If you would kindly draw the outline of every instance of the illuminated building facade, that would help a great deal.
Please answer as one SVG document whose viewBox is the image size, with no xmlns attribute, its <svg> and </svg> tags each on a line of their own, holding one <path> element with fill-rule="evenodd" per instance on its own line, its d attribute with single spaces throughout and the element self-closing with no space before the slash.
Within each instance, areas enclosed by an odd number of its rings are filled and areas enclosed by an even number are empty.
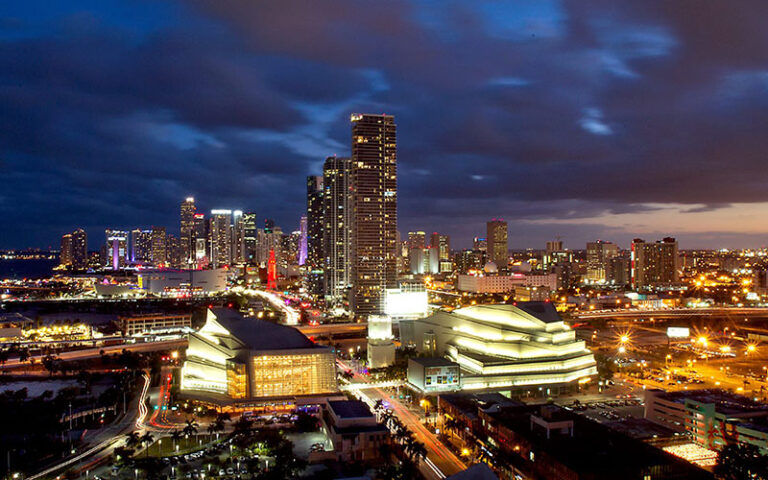
<svg viewBox="0 0 768 480">
<path fill-rule="evenodd" d="M 678 243 L 674 238 L 668 237 L 660 241 L 651 243 L 640 239 L 633 240 L 631 251 L 631 275 L 632 287 L 638 289 L 671 286 L 679 283 L 679 268 Z"/>
<path fill-rule="evenodd" d="M 88 258 L 87 251 L 87 233 L 82 229 L 78 229 L 73 232 L 63 235 L 61 241 L 60 264 L 66 266 L 70 266 L 75 269 L 83 269 L 87 267 Z"/>
<path fill-rule="evenodd" d="M 587 283 L 606 283 L 611 260 L 618 255 L 618 246 L 610 242 L 599 240 L 595 242 L 588 242 L 586 246 L 586 260 L 587 266 L 586 277 Z"/>
<path fill-rule="evenodd" d="M 369 369 L 383 368 L 394 364 L 395 360 L 395 350 L 394 337 L 392 331 L 392 321 L 387 315 L 373 315 L 368 318 L 368 341 L 367 352 Z"/>
<path fill-rule="evenodd" d="M 243 263 L 245 260 L 245 227 L 244 223 L 243 212 L 239 210 L 235 210 L 232 217 L 231 248 L 231 261 L 234 263 Z"/>
<path fill-rule="evenodd" d="M 125 266 L 127 258 L 127 247 L 128 231 L 108 229 L 105 230 L 106 244 L 106 249 L 107 261 L 106 266 L 115 270 Z"/>
<path fill-rule="evenodd" d="M 397 287 L 397 149 L 396 126 L 392 115 L 353 114 L 351 118 L 352 126 L 352 140 L 351 193 L 352 197 L 351 234 L 351 259 L 352 309 L 355 315 L 365 317 L 383 312 L 383 301 L 386 288 Z"/>
<path fill-rule="evenodd" d="M 323 170 L 323 221 L 322 226 L 323 246 L 324 294 L 327 302 L 331 305 L 341 304 L 345 298 L 350 285 L 350 244 L 351 222 L 350 172 L 351 162 L 349 158 L 333 156 L 326 159 Z M 310 263 L 313 256 L 310 249 Z M 313 208 L 313 213 L 317 210 Z"/>
<path fill-rule="evenodd" d="M 421 352 L 436 356 L 444 356 L 461 366 L 462 390 L 517 391 L 541 387 L 551 392 L 567 389 L 581 381 L 586 381 L 597 373 L 595 359 L 583 341 L 577 340 L 574 332 L 564 323 L 550 302 L 532 302 L 516 304 L 480 305 L 462 308 L 451 312 L 439 311 L 426 318 L 413 321 L 401 321 L 401 335 L 403 344 L 413 344 Z"/>
<path fill-rule="evenodd" d="M 141 229 L 135 229 L 131 231 L 130 244 L 130 260 L 132 264 L 138 264 L 151 263 L 151 230 Z"/>
<path fill-rule="evenodd" d="M 324 292 L 324 211 L 324 176 L 307 176 L 307 207 L 305 240 L 306 244 L 306 281 L 308 293 L 316 297 L 322 296 Z"/>
<path fill-rule="evenodd" d="M 211 216 L 209 220 L 209 234 L 210 252 L 209 257 L 211 264 L 214 268 L 231 264 L 232 242 L 232 229 L 230 228 L 231 210 L 218 209 L 211 211 Z"/>
<path fill-rule="evenodd" d="M 168 260 L 166 227 L 153 226 L 151 229 L 151 253 L 152 263 L 156 266 L 164 266 Z"/>
<path fill-rule="evenodd" d="M 489 260 L 495 263 L 500 269 L 505 269 L 508 264 L 509 247 L 508 246 L 508 229 L 507 222 L 501 219 L 493 219 L 487 223 L 487 245 Z"/>
<path fill-rule="evenodd" d="M 247 263 L 251 264 L 255 263 L 257 253 L 258 231 L 259 230 L 257 224 L 258 218 L 255 212 L 246 212 L 243 214 L 245 259 Z"/>
<path fill-rule="evenodd" d="M 325 396 L 337 392 L 335 356 L 331 348 L 316 345 L 296 329 L 262 320 L 242 317 L 235 311 L 224 309 L 208 310 L 206 322 L 199 331 L 190 335 L 186 361 L 182 369 L 181 389 L 183 393 L 201 396 L 213 401 L 228 403 L 258 399 L 281 399 L 305 396 Z"/>
<path fill-rule="evenodd" d="M 195 205 L 193 197 L 188 197 L 181 203 L 180 210 L 180 246 L 182 261 L 186 266 L 195 263 L 195 242 L 194 227 Z"/>
</svg>

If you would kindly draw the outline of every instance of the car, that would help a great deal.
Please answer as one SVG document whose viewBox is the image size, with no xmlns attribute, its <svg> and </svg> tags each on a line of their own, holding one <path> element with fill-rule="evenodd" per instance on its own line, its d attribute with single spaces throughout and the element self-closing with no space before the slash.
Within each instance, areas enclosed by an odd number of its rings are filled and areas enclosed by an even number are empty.
<svg viewBox="0 0 768 480">
<path fill-rule="evenodd" d="M 227 474 L 226 473 L 224 469 L 220 469 L 218 473 L 219 476 L 223 476 Z"/>
<path fill-rule="evenodd" d="M 234 470 L 230 467 L 231 468 L 227 468 L 226 471 L 227 475 L 232 475 L 234 474 Z"/>
</svg>

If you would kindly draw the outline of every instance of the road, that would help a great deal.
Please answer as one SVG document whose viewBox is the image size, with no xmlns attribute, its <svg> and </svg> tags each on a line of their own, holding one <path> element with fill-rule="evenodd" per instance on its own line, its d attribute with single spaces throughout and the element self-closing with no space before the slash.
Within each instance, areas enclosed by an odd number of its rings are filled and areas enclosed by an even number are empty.
<svg viewBox="0 0 768 480">
<path fill-rule="evenodd" d="M 82 452 L 42 471 L 28 477 L 27 480 L 35 480 L 72 466 L 79 465 L 96 464 L 106 457 L 111 456 L 115 449 L 125 445 L 124 434 L 142 425 L 147 412 L 145 401 L 150 384 L 150 376 L 144 372 L 141 394 L 132 401 L 127 414 L 117 422 L 102 430 L 90 441 L 95 444 Z"/>
<path fill-rule="evenodd" d="M 63 352 L 56 354 L 57 359 L 64 361 L 87 360 L 85 359 L 99 358 L 102 350 L 106 354 L 120 353 L 124 350 L 135 352 L 142 352 L 164 350 L 172 350 L 186 347 L 188 343 L 186 339 L 181 339 L 177 340 L 169 340 L 154 342 L 123 344 Z M 33 362 L 39 364 L 46 355 L 35 355 L 25 362 L 19 362 L 18 358 L 10 359 L 5 363 L 0 365 L 0 369 L 4 369 L 17 368 L 30 365 Z"/>
<path fill-rule="evenodd" d="M 762 307 L 715 307 L 711 308 L 680 308 L 658 309 L 643 309 L 609 310 L 575 312 L 570 316 L 575 319 L 586 320 L 592 319 L 647 318 L 651 317 L 656 318 L 670 318 L 694 316 L 726 316 L 731 315 L 763 317 L 768 317 L 768 308 Z"/>
<path fill-rule="evenodd" d="M 413 432 L 416 440 L 424 444 L 427 451 L 427 457 L 419 463 L 419 468 L 422 474 L 428 479 L 439 480 L 468 468 L 465 464 L 441 443 L 437 440 L 436 436 L 423 425 L 421 415 L 413 411 L 407 406 L 400 402 L 398 398 L 391 397 L 386 391 L 380 388 L 363 388 L 352 391 L 372 407 L 378 399 L 388 403 L 393 411 L 395 416 L 399 418 L 406 427 Z M 362 387 L 362 384 L 369 383 L 369 377 L 354 373 L 354 381 Z M 340 367 L 345 370 L 352 370 L 342 360 L 338 360 Z"/>
</svg>

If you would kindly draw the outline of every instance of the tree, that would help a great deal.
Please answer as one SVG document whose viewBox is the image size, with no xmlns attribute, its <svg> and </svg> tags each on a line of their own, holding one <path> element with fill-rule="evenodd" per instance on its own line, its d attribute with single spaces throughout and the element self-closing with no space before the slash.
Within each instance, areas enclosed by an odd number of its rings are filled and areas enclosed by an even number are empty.
<svg viewBox="0 0 768 480">
<path fill-rule="evenodd" d="M 139 438 L 142 445 L 146 445 L 146 449 L 145 452 L 147 457 L 148 457 L 149 451 L 149 447 L 154 441 L 154 437 L 151 432 L 147 432 Z"/>
<path fill-rule="evenodd" d="M 298 412 L 297 417 L 294 424 L 298 431 L 302 433 L 308 432 L 312 432 L 317 431 L 319 426 L 319 422 L 318 418 L 313 415 L 303 412 Z"/>
<path fill-rule="evenodd" d="M 198 431 L 199 424 L 193 419 L 188 419 L 187 421 L 186 419 L 186 424 L 183 430 L 184 435 L 188 436 L 196 434 Z"/>
<path fill-rule="evenodd" d="M 749 444 L 738 444 L 734 443 L 726 446 L 719 452 L 716 466 L 714 471 L 717 476 L 725 480 L 764 480 L 768 479 L 768 457 L 762 456 L 759 450 L 755 445 Z"/>
<path fill-rule="evenodd" d="M 134 431 L 126 435 L 126 439 L 125 442 L 127 447 L 130 448 L 139 446 L 142 442 L 141 437 L 138 432 Z"/>
</svg>

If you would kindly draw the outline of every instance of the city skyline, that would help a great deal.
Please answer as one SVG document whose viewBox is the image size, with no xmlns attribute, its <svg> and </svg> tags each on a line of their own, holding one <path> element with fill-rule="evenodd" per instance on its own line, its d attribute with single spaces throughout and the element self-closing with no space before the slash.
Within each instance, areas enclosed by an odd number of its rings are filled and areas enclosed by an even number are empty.
<svg viewBox="0 0 768 480">
<path fill-rule="evenodd" d="M 677 237 L 682 248 L 757 247 L 768 244 L 768 228 L 753 220 L 768 213 L 768 192 L 762 179 L 765 117 L 765 40 L 759 20 L 768 6 L 758 1 L 739 9 L 681 1 L 605 6 L 598 2 L 452 5 L 440 14 L 433 4 L 333 2 L 325 9 L 289 3 L 278 9 L 251 2 L 167 2 L 161 7 L 115 0 L 95 3 L 80 1 L 44 8 L 34 2 L 0 6 L 0 64 L 5 70 L 0 163 L 6 173 L 0 211 L 7 225 L 0 235 L 0 248 L 55 247 L 61 234 L 82 226 L 86 231 L 156 225 L 175 226 L 178 199 L 190 196 L 209 199 L 212 206 L 258 211 L 293 230 L 304 208 L 306 175 L 319 175 L 327 155 L 349 156 L 347 115 L 355 111 L 395 114 L 400 128 L 399 224 L 401 232 L 426 229 L 451 235 L 456 248 L 468 247 L 473 236 L 481 235 L 487 218 L 502 217 L 509 223 L 511 248 L 537 247 L 558 236 L 572 249 L 599 238 L 627 247 L 633 238 Z"/>
</svg>

